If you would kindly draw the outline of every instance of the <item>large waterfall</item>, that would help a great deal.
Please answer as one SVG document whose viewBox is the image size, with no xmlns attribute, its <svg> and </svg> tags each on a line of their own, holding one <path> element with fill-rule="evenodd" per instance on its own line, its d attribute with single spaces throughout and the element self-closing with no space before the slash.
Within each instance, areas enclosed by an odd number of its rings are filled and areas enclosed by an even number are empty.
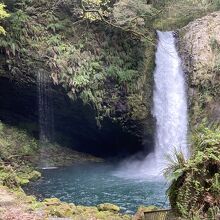
<svg viewBox="0 0 220 220">
<path fill-rule="evenodd" d="M 48 166 L 47 159 L 48 156 L 46 150 L 47 152 L 47 145 L 48 143 L 53 141 L 54 126 L 53 107 L 53 100 L 51 90 L 51 84 L 52 86 L 51 80 L 47 73 L 46 74 L 44 70 L 39 70 L 37 77 L 38 95 L 38 107 L 39 127 L 39 140 L 41 152 L 41 160 L 39 165 L 42 166 Z"/>
<path fill-rule="evenodd" d="M 161 176 L 164 168 L 167 166 L 167 156 L 170 155 L 174 158 L 175 151 L 178 152 L 182 151 L 186 158 L 188 157 L 187 140 L 187 102 L 184 75 L 181 65 L 181 61 L 178 54 L 175 44 L 174 32 L 162 32 L 158 31 L 158 42 L 156 56 L 156 68 L 154 72 L 154 82 L 153 105 L 153 115 L 156 121 L 156 128 L 154 152 L 149 155 L 142 161 L 137 161 L 133 157 L 122 163 L 121 168 L 116 173 L 116 175 L 128 178 L 139 178 Z"/>
<path fill-rule="evenodd" d="M 154 89 L 153 104 L 154 102 L 153 110 L 153 114 L 156 119 L 156 126 L 155 149 L 154 156 L 155 154 L 156 163 L 163 168 L 166 163 L 165 158 L 164 160 L 166 154 L 174 156 L 175 148 L 177 152 L 182 151 L 186 158 L 188 157 L 187 140 L 187 101 L 186 96 L 184 74 L 181 65 L 181 61 L 178 55 L 175 45 L 175 40 L 173 32 L 158 32 L 158 37 L 159 39 L 156 56 L 156 68 L 154 74 L 154 82 L 155 84 Z"/>
</svg>

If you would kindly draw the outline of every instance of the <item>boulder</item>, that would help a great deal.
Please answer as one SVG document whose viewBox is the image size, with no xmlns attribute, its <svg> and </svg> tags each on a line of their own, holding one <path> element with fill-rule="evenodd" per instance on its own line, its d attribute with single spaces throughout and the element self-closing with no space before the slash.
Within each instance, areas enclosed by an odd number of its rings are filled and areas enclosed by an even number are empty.
<svg viewBox="0 0 220 220">
<path fill-rule="evenodd" d="M 33 171 L 28 175 L 30 176 L 29 180 L 31 181 L 35 181 L 41 178 L 41 173 L 35 170 Z"/>
<path fill-rule="evenodd" d="M 97 207 L 99 211 L 106 211 L 115 212 L 119 212 L 120 211 L 120 207 L 119 207 L 116 205 L 108 203 L 102 203 L 104 204 L 99 204 Z"/>
<path fill-rule="evenodd" d="M 59 205 L 61 204 L 61 201 L 59 199 L 55 198 L 47 198 L 43 200 L 43 203 L 48 206 L 51 206 L 54 205 L 52 206 L 56 205 L 54 206 Z"/>
</svg>

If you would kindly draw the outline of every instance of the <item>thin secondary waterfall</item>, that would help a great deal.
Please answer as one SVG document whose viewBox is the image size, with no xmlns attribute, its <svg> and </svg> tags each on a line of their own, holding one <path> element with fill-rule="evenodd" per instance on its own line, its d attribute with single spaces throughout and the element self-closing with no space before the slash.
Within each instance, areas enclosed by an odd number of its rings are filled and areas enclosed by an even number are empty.
<svg viewBox="0 0 220 220">
<path fill-rule="evenodd" d="M 53 107 L 53 100 L 51 90 L 51 85 L 52 85 L 50 77 L 44 71 L 40 70 L 39 71 L 37 76 L 38 94 L 38 105 L 39 125 L 39 137 L 40 141 L 41 157 L 40 166 L 48 166 L 47 161 L 46 148 L 48 143 L 52 141 L 53 141 L 54 126 Z"/>
<path fill-rule="evenodd" d="M 156 128 L 154 152 L 149 155 L 142 161 L 138 161 L 133 158 L 131 158 L 121 164 L 121 168 L 116 173 L 116 175 L 128 178 L 145 178 L 158 176 L 162 176 L 163 170 L 167 165 L 167 155 L 174 157 L 175 152 L 182 152 L 188 158 L 187 139 L 187 100 L 185 88 L 186 86 L 180 58 L 175 45 L 175 38 L 173 32 L 162 32 L 158 31 L 158 42 L 156 56 L 156 68 L 154 72 L 154 82 L 153 105 L 153 115 L 156 120 Z"/>
</svg>

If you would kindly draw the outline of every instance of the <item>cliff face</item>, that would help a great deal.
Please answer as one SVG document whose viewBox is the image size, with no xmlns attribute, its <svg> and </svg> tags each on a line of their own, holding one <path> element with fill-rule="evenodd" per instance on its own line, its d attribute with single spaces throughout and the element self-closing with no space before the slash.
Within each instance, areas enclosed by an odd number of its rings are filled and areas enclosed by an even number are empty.
<svg viewBox="0 0 220 220">
<path fill-rule="evenodd" d="M 76 12 L 71 10 L 62 2 L 40 0 L 18 5 L 8 5 L 12 12 L 6 26 L 7 32 L 6 38 L 1 36 L 0 45 L 0 84 L 4 85 L 1 90 L 0 95 L 1 104 L 0 111 L 2 112 L 0 120 L 13 121 L 14 124 L 19 123 L 26 118 L 29 122 L 37 124 L 38 113 L 37 100 L 37 75 L 39 70 L 43 70 L 45 74 L 49 75 L 54 84 L 53 89 L 55 104 L 55 117 L 57 131 L 69 137 L 76 137 L 76 144 L 80 146 L 79 142 L 89 145 L 103 147 L 104 144 L 109 152 L 117 149 L 124 145 L 122 152 L 129 151 L 133 152 L 141 146 L 151 148 L 153 137 L 153 120 L 151 113 L 152 78 L 154 59 L 153 46 L 143 42 L 127 33 L 106 25 L 99 21 L 93 23 L 86 20 L 80 20 Z"/>
<path fill-rule="evenodd" d="M 179 31 L 179 47 L 188 81 L 189 111 L 189 123 L 191 128 L 190 139 L 191 156 L 189 160 L 183 163 L 179 162 L 178 172 L 181 174 L 173 179 L 169 192 L 169 196 L 172 209 L 179 215 L 185 219 L 219 219 L 220 189 L 219 183 L 220 179 L 219 173 L 220 171 L 220 131 L 219 127 L 220 117 L 220 37 L 220 12 L 215 12 L 194 21 L 190 23 Z M 173 170 L 173 174 L 178 170 Z"/>
<path fill-rule="evenodd" d="M 212 121 L 220 121 L 220 34 L 220 12 L 216 12 L 196 20 L 190 23 L 185 27 L 180 30 L 180 52 L 182 56 L 185 70 L 187 74 L 188 78 L 190 110 L 190 121 L 192 125 L 200 121 L 204 118 L 207 118 Z"/>
<path fill-rule="evenodd" d="M 154 3 L 148 4 L 144 1 L 140 5 L 132 1 L 128 1 L 147 13 L 146 7 L 150 9 L 155 6 L 148 20 L 149 14 L 138 23 L 137 27 L 141 26 L 141 30 L 146 30 L 143 35 L 152 39 L 151 43 L 143 40 L 122 29 L 109 25 L 99 20 L 94 21 L 83 19 L 79 12 L 79 8 L 75 7 L 76 2 L 50 0 L 52 1 L 39 0 L 39 1 L 26 1 L 21 4 L 17 4 L 13 1 L 6 1 L 7 7 L 12 14 L 5 24 L 7 35 L 0 37 L 0 84 L 8 80 L 16 89 L 13 98 L 7 87 L 2 87 L 0 95 L 1 104 L 0 111 L 5 112 L 0 119 L 13 115 L 13 102 L 21 103 L 16 110 L 22 117 L 26 111 L 29 118 L 37 123 L 37 94 L 36 81 L 39 70 L 43 70 L 53 80 L 55 97 L 58 106 L 64 106 L 68 109 L 74 108 L 73 112 L 64 110 L 57 115 L 68 115 L 67 120 L 74 128 L 69 127 L 63 123 L 58 129 L 68 127 L 67 132 L 77 128 L 74 124 L 92 124 L 85 133 L 92 131 L 89 136 L 95 136 L 99 127 L 105 135 L 105 126 L 110 125 L 109 134 L 111 129 L 114 129 L 113 135 L 106 135 L 110 138 L 118 133 L 118 128 L 127 134 L 124 138 L 129 140 L 128 136 L 135 138 L 135 142 L 149 149 L 153 146 L 154 120 L 151 114 L 153 83 L 154 55 L 155 45 L 151 44 L 155 41 L 155 34 L 153 29 L 175 29 L 184 25 L 188 22 L 215 9 L 212 4 L 200 4 L 193 1 L 187 1 L 191 4 L 184 8 L 185 0 L 169 1 L 165 4 Z M 191 117 L 194 121 L 207 115 L 214 119 L 219 118 L 218 84 L 219 76 L 219 39 L 217 35 L 219 28 L 216 24 L 219 18 L 218 13 L 214 14 L 193 22 L 181 30 L 181 52 L 185 60 L 186 70 L 189 74 L 190 100 Z M 137 17 L 132 13 L 133 7 L 123 8 L 125 4 L 121 0 L 122 9 L 117 12 L 118 3 L 114 8 L 121 19 L 125 15 Z M 85 112 L 83 114 L 75 120 L 75 112 Z M 34 103 L 29 109 L 27 101 Z M 175 9 L 170 13 L 171 5 Z M 65 103 L 58 96 L 65 98 Z M 211 35 L 207 32 L 215 30 Z M 191 10 L 197 13 L 192 15 Z M 17 84 L 23 89 L 18 89 Z M 204 45 L 202 51 L 200 45 Z M 9 106 L 11 111 L 7 113 Z M 62 121 L 61 117 L 56 117 Z"/>
</svg>

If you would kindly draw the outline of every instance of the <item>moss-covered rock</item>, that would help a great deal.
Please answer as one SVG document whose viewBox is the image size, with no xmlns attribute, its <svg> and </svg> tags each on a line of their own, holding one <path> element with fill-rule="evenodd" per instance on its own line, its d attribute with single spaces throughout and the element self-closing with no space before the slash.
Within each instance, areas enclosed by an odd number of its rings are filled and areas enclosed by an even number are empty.
<svg viewBox="0 0 220 220">
<path fill-rule="evenodd" d="M 35 170 L 33 171 L 29 174 L 29 180 L 31 181 L 35 181 L 41 178 L 41 173 L 38 171 Z"/>
<path fill-rule="evenodd" d="M 0 185 L 2 185 L 6 186 L 10 188 L 17 188 L 19 185 L 19 181 L 14 170 L 13 169 L 10 165 L 8 166 L 4 165 L 4 162 L 3 165 L 0 166 Z"/>
<path fill-rule="evenodd" d="M 24 178 L 17 177 L 17 178 L 19 185 L 23 186 L 28 184 L 30 181 L 28 179 Z"/>
<path fill-rule="evenodd" d="M 64 217 L 72 217 L 75 212 L 76 212 L 74 208 L 67 204 L 63 203 L 62 204 L 54 206 L 55 205 L 47 207 L 46 210 L 47 213 L 52 216 L 61 217 L 61 218 Z"/>
<path fill-rule="evenodd" d="M 34 168 L 22 166 L 20 170 L 21 171 L 17 171 L 17 179 L 20 185 L 26 185 L 31 181 L 35 181 L 41 178 L 41 173 L 38 171 L 32 169 Z"/>
<path fill-rule="evenodd" d="M 99 204 L 97 207 L 99 211 L 105 211 L 116 212 L 116 213 L 120 211 L 120 207 L 117 206 L 113 204 L 107 203 L 102 203 L 104 204 Z"/>
<path fill-rule="evenodd" d="M 57 204 L 57 206 L 61 204 L 61 201 L 57 198 L 47 198 L 43 200 L 43 203 L 48 206 L 55 205 L 56 206 Z"/>
<path fill-rule="evenodd" d="M 130 215 L 122 214 L 118 213 L 120 209 L 118 206 L 111 204 L 107 203 L 105 204 L 101 204 L 96 207 L 82 206 L 78 205 L 78 206 L 73 205 L 75 204 L 62 202 L 58 199 L 54 198 L 49 198 L 51 199 L 46 199 L 41 203 L 45 205 L 44 209 L 48 216 L 60 217 L 63 218 L 67 217 L 71 219 L 78 220 L 85 220 L 95 218 L 95 219 L 106 220 L 131 220 L 131 216 Z"/>
</svg>

